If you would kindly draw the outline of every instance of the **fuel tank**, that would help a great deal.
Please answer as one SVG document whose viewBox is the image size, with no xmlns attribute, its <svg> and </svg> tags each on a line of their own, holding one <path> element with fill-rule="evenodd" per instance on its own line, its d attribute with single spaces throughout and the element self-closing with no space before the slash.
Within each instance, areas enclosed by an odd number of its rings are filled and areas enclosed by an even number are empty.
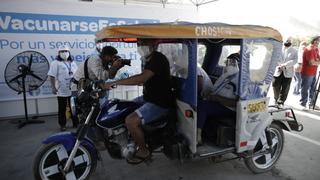
<svg viewBox="0 0 320 180">
<path fill-rule="evenodd" d="M 97 119 L 97 123 L 101 126 L 107 128 L 113 128 L 118 126 L 124 123 L 126 116 L 133 112 L 134 111 L 142 105 L 132 101 L 128 101 L 116 99 L 112 99 L 105 102 Z"/>
</svg>

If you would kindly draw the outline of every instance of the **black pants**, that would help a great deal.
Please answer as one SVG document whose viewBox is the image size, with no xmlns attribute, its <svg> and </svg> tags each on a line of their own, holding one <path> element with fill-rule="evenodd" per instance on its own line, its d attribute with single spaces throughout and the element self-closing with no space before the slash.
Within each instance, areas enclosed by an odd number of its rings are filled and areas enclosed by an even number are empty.
<svg viewBox="0 0 320 180">
<path fill-rule="evenodd" d="M 58 117 L 59 125 L 62 127 L 66 126 L 66 112 L 67 104 L 68 104 L 70 109 L 71 109 L 70 104 L 70 96 L 68 97 L 59 97 L 58 95 L 57 99 L 58 97 Z M 79 122 L 77 117 L 76 116 L 71 114 L 73 125 L 74 126 L 78 126 Z"/>
<path fill-rule="evenodd" d="M 280 76 L 276 77 L 273 78 L 272 87 L 273 85 L 274 96 L 275 102 L 278 104 L 284 104 L 285 100 L 286 101 L 290 87 L 291 82 L 292 78 L 286 78 L 282 72 Z"/>
</svg>

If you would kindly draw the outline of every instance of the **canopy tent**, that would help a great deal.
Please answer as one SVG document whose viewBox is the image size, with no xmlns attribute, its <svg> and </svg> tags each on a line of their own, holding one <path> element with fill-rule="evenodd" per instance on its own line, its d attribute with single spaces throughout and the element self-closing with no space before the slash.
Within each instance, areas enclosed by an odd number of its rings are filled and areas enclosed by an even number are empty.
<svg viewBox="0 0 320 180">
<path fill-rule="evenodd" d="M 116 38 L 128 38 L 128 41 L 133 40 L 129 38 L 167 38 L 171 39 L 186 38 L 194 39 L 209 38 L 227 38 L 231 39 L 250 38 L 272 38 L 282 42 L 282 37 L 280 33 L 276 30 L 269 27 L 249 25 L 232 25 L 220 23 L 209 23 L 201 24 L 195 23 L 177 22 L 174 23 L 166 23 L 144 24 L 126 25 L 105 27 L 100 31 L 96 33 L 96 42 L 100 42 L 105 39 Z"/>
<path fill-rule="evenodd" d="M 190 5 L 194 5 L 198 7 L 202 5 L 203 5 L 217 1 L 219 0 L 114 0 L 112 1 L 119 2 L 123 2 L 123 4 L 132 3 L 130 2 L 147 3 L 162 4 L 164 8 L 166 5 L 173 4 L 179 4 Z M 84 1 L 93 1 L 91 0 L 81 0 Z M 99 0 L 102 1 L 104 0 Z"/>
<path fill-rule="evenodd" d="M 164 5 L 165 6 L 167 4 L 192 4 L 196 6 L 199 6 L 213 2 L 217 1 L 219 0 L 132 0 L 132 1 L 149 2 L 156 3 L 160 3 Z M 126 1 L 131 1 L 129 0 L 123 0 Z"/>
</svg>

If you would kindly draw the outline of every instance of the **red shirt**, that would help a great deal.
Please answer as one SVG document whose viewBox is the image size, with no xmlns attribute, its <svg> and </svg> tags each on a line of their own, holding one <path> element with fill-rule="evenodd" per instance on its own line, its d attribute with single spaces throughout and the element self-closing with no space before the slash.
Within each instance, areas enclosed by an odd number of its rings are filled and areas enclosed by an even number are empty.
<svg viewBox="0 0 320 180">
<path fill-rule="evenodd" d="M 301 73 L 302 75 L 311 76 L 316 76 L 317 72 L 317 65 L 311 65 L 310 66 L 309 61 L 313 59 L 313 60 L 317 61 L 319 57 L 319 53 L 318 48 L 312 45 L 311 47 L 307 48 L 304 49 L 303 54 L 303 59 Z"/>
</svg>

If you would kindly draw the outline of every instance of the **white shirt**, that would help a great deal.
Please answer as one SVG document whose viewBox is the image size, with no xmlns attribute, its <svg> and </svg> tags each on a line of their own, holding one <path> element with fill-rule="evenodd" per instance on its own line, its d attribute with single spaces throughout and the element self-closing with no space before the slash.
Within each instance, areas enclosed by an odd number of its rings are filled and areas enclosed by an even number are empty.
<svg viewBox="0 0 320 180">
<path fill-rule="evenodd" d="M 278 65 L 275 71 L 274 76 L 276 77 L 280 76 L 283 71 L 285 77 L 288 78 L 292 78 L 294 75 L 294 67 L 293 67 L 297 62 L 298 58 L 297 54 L 297 50 L 296 49 L 292 47 L 287 47 L 289 48 L 284 48 L 282 54 L 282 58 L 279 63 L 280 64 L 281 64 L 284 66 L 281 68 L 280 69 Z"/>
<path fill-rule="evenodd" d="M 71 96 L 71 86 L 70 88 L 71 81 L 72 77 L 73 79 L 73 74 L 76 72 L 77 68 L 76 62 L 62 61 L 54 60 L 56 61 L 51 62 L 50 67 L 48 74 L 50 76 L 54 77 L 55 79 L 55 84 L 57 91 L 57 96 L 66 97 Z"/>
<path fill-rule="evenodd" d="M 225 72 L 218 78 L 213 87 L 213 91 L 211 95 L 217 95 L 230 99 L 236 99 L 237 95 L 238 82 L 239 72 L 238 74 L 239 70 L 237 67 L 229 67 L 229 71 Z M 235 111 L 235 107 L 229 107 L 227 106 L 228 109 Z"/>
<path fill-rule="evenodd" d="M 88 66 L 88 73 L 89 79 L 94 80 L 106 80 L 109 78 L 109 74 L 107 70 L 104 69 L 101 58 L 95 54 L 88 59 L 87 68 Z M 74 79 L 78 81 L 83 78 L 85 78 L 84 71 L 84 65 L 85 61 L 80 64 L 78 69 L 75 73 L 74 75 Z"/>
<path fill-rule="evenodd" d="M 203 79 L 202 87 L 202 91 L 200 93 L 202 97 L 202 98 L 206 99 L 211 93 L 213 90 L 213 85 L 211 81 L 211 80 L 207 74 L 204 69 L 203 69 L 199 66 L 197 66 L 197 76 L 201 76 Z"/>
</svg>

